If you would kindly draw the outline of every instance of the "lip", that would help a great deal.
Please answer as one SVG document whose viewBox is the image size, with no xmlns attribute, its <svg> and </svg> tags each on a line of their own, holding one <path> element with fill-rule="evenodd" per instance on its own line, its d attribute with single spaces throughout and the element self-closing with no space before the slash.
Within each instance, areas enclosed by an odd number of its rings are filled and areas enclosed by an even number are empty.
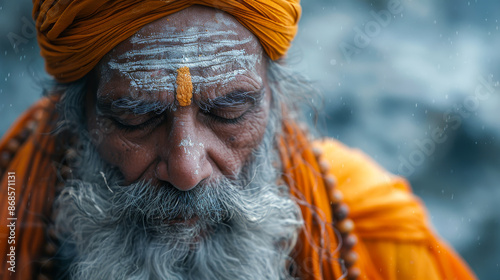
<svg viewBox="0 0 500 280">
<path fill-rule="evenodd" d="M 194 218 L 188 219 L 177 218 L 169 220 L 165 219 L 163 222 L 166 224 L 171 225 L 181 225 L 190 226 L 194 226 L 195 224 L 199 219 L 199 217 L 195 216 Z"/>
</svg>

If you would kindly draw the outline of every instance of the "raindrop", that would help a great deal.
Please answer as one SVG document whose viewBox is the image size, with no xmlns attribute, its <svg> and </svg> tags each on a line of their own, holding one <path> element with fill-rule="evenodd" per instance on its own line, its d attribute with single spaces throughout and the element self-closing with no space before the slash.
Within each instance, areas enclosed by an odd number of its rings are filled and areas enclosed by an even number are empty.
<svg viewBox="0 0 500 280">
<path fill-rule="evenodd" d="M 336 65 L 337 61 L 335 59 L 331 59 L 330 62 L 331 65 Z"/>
</svg>

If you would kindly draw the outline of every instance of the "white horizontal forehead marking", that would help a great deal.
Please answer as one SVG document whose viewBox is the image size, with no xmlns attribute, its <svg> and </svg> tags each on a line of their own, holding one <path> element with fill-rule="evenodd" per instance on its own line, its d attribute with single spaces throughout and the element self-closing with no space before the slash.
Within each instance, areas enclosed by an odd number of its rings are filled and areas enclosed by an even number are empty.
<svg viewBox="0 0 500 280">
<path fill-rule="evenodd" d="M 108 64 L 110 68 L 118 71 L 131 79 L 131 86 L 138 89 L 147 90 L 160 90 L 173 91 L 176 77 L 174 73 L 179 68 L 187 65 L 191 70 L 193 84 L 199 83 L 208 86 L 220 83 L 225 84 L 235 79 L 236 76 L 248 72 L 255 72 L 255 65 L 260 62 L 261 53 L 249 55 L 243 47 L 246 43 L 250 48 L 254 44 L 259 44 L 251 36 L 241 39 L 236 38 L 238 34 L 234 31 L 212 31 L 208 32 L 202 27 L 194 27 L 182 32 L 177 32 L 172 28 L 167 27 L 165 32 L 158 34 L 150 34 L 146 36 L 139 34 L 134 35 L 131 39 L 135 49 L 121 55 L 116 59 L 111 59 Z M 259 75 L 252 75 L 253 78 Z"/>
<path fill-rule="evenodd" d="M 121 62 L 116 62 L 116 60 L 111 60 L 108 65 L 113 69 L 129 72 L 142 71 L 161 70 L 165 69 L 174 71 L 183 66 L 186 66 L 191 68 L 200 67 L 211 67 L 215 70 L 230 63 L 236 63 L 242 66 L 248 67 L 252 67 L 251 62 L 258 62 L 258 56 L 254 54 L 248 55 L 245 50 L 231 50 L 227 51 L 224 51 L 213 54 L 206 54 L 208 53 L 192 56 L 172 57 L 162 58 L 145 58 L 145 56 L 138 57 L 137 61 Z M 158 51 L 162 50 L 161 46 Z"/>
<path fill-rule="evenodd" d="M 208 38 L 216 36 L 224 36 L 228 37 L 229 35 L 238 36 L 237 32 L 232 30 L 224 31 L 208 31 L 198 28 L 193 27 L 186 30 L 179 32 L 174 28 L 165 28 L 165 32 L 159 33 L 153 33 L 146 36 L 139 34 L 134 35 L 130 40 L 132 44 L 137 44 L 154 42 L 167 43 L 192 43 L 196 42 L 200 39 L 204 38 Z M 164 37 L 167 35 L 168 37 Z"/>
</svg>

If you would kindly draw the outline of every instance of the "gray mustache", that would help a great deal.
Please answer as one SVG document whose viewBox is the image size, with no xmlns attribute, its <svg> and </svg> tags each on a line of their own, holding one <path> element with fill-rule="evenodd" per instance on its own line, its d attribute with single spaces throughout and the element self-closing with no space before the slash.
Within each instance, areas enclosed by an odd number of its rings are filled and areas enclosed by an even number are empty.
<svg viewBox="0 0 500 280">
<path fill-rule="evenodd" d="M 114 211 L 111 216 L 118 220 L 127 220 L 143 226 L 158 227 L 166 221 L 179 220 L 190 220 L 194 218 L 199 218 L 201 222 L 214 224 L 227 223 L 234 219 L 243 219 L 249 221 L 255 221 L 262 217 L 256 217 L 254 211 L 248 207 L 253 204 L 251 199 L 259 190 L 254 187 L 250 189 L 245 189 L 241 185 L 231 181 L 225 177 L 208 183 L 203 183 L 188 191 L 181 191 L 170 185 L 156 187 L 147 182 L 143 182 L 124 187 L 114 187 L 111 199 Z"/>
</svg>

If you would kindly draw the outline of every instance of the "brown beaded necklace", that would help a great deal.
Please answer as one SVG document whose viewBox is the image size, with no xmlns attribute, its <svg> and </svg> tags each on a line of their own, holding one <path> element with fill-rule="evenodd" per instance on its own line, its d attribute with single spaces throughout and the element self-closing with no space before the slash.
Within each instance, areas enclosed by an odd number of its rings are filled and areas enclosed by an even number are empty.
<svg viewBox="0 0 500 280">
<path fill-rule="evenodd" d="M 357 244 L 358 240 L 357 236 L 353 233 L 354 227 L 354 222 L 348 218 L 349 214 L 349 208 L 347 204 L 343 202 L 343 195 L 341 191 L 336 188 L 337 181 L 335 177 L 331 175 L 324 175 L 328 173 L 330 167 L 328 163 L 321 159 L 322 151 L 318 148 L 313 148 L 313 152 L 318 162 L 329 197 L 330 204 L 332 209 L 333 223 L 336 232 L 340 233 L 339 240 L 341 246 L 340 250 L 341 264 L 348 270 L 343 274 L 346 275 L 346 279 L 353 280 L 357 279 L 361 273 L 360 269 L 355 265 L 359 257 L 357 253 L 352 248 Z"/>
</svg>

